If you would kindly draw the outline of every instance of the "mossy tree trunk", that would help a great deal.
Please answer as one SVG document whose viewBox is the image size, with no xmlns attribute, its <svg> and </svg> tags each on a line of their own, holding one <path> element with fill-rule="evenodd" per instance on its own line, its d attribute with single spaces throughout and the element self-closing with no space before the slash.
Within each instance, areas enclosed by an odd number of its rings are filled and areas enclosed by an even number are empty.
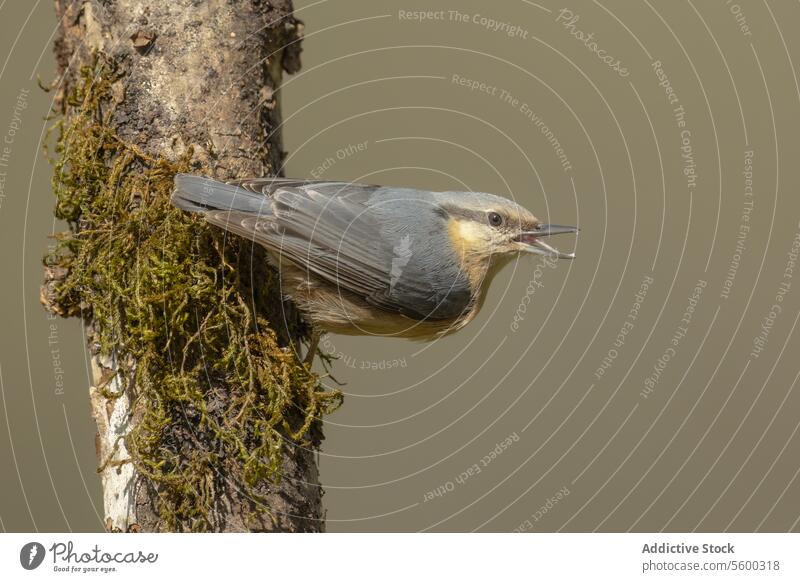
<svg viewBox="0 0 800 582">
<path fill-rule="evenodd" d="M 314 453 L 322 438 L 317 415 L 326 409 L 317 382 L 298 361 L 296 348 L 309 331 L 292 306 L 284 302 L 259 248 L 230 238 L 171 209 L 167 201 L 172 174 L 179 168 L 224 179 L 276 174 L 282 162 L 278 89 L 282 74 L 298 70 L 302 24 L 293 17 L 291 0 L 55 0 L 60 29 L 54 46 L 60 74 L 57 101 L 64 123 L 56 161 L 57 216 L 70 222 L 61 254 L 48 257 L 42 302 L 55 313 L 84 316 L 93 364 L 92 408 L 98 426 L 97 449 L 109 531 L 209 530 L 220 531 L 322 531 L 325 523 Z M 199 252 L 197 273 L 184 281 L 172 268 L 195 271 L 190 253 Z M 98 55 L 114 66 L 114 74 L 99 69 Z M 174 233 L 191 233 L 194 239 L 173 244 Z M 175 281 L 182 281 L 194 291 L 173 293 Z M 150 269 L 154 274 L 149 278 L 131 272 Z M 203 345 L 207 338 L 215 339 L 224 346 Z M 108 244 L 93 234 L 105 230 Z M 206 287 L 192 283 L 205 277 Z M 278 460 L 265 458 L 278 450 Z"/>
</svg>

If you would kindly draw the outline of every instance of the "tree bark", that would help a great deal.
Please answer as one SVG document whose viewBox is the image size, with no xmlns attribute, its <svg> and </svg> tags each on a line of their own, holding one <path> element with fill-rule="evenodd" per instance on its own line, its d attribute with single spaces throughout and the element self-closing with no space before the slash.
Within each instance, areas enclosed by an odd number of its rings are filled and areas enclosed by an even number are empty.
<svg viewBox="0 0 800 582">
<path fill-rule="evenodd" d="M 118 102 L 111 122 L 116 135 L 151 156 L 175 160 L 192 148 L 194 163 L 220 180 L 278 173 L 283 156 L 279 126 L 278 90 L 283 72 L 298 71 L 302 24 L 293 17 L 291 0 L 169 0 L 55 0 L 60 27 L 55 49 L 60 75 L 57 100 L 68 117 L 70 113 L 63 100 L 77 80 L 79 66 L 90 63 L 97 51 L 125 64 L 125 73 L 115 84 L 114 91 L 126 96 Z M 114 354 L 103 356 L 93 344 L 96 322 L 86 321 L 94 375 L 90 399 L 98 431 L 97 448 L 103 491 L 106 528 L 112 531 L 156 531 L 164 528 L 158 512 L 158 488 L 127 462 L 125 436 L 137 420 L 127 394 L 122 391 L 119 377 L 103 382 L 117 370 Z M 210 524 L 214 531 L 321 531 L 324 527 L 322 494 L 312 448 L 285 446 L 280 482 L 260 485 L 258 504 L 241 490 L 239 484 L 223 475 L 217 486 Z M 281 297 L 266 297 L 256 301 L 280 303 Z M 119 398 L 109 399 L 102 392 L 123 393 Z M 285 345 L 289 340 L 281 330 L 276 330 Z M 46 277 L 58 277 L 51 270 Z"/>
</svg>

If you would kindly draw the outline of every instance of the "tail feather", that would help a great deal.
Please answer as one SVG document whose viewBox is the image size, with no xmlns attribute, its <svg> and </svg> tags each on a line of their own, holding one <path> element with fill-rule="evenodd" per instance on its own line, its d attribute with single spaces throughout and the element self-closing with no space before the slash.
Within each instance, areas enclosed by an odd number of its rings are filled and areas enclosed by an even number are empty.
<svg viewBox="0 0 800 582">
<path fill-rule="evenodd" d="M 265 214 L 270 212 L 269 200 L 262 194 L 253 192 L 239 186 L 218 181 L 205 177 L 186 174 L 177 174 L 174 181 L 175 189 L 171 197 L 172 204 L 185 211 L 203 213 L 215 210 L 222 210 L 261 214 Z"/>
</svg>

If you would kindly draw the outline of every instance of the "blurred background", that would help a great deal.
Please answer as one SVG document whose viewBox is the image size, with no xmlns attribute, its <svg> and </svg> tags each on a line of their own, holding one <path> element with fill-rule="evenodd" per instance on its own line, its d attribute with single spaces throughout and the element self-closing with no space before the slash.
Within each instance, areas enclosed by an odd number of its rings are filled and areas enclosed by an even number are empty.
<svg viewBox="0 0 800 582">
<path fill-rule="evenodd" d="M 320 466 L 330 531 L 800 531 L 800 402 L 798 346 L 800 218 L 798 136 L 800 46 L 792 29 L 800 20 L 797 3 L 578 1 L 566 8 L 553 2 L 317 1 L 295 1 L 296 16 L 306 23 L 302 71 L 286 79 L 281 92 L 287 176 L 496 193 L 517 200 L 547 222 L 580 225 L 581 234 L 557 242 L 578 257 L 555 264 L 524 256 L 497 276 L 480 316 L 461 333 L 430 343 L 328 335 L 320 347 L 339 358 L 332 372 L 346 394 L 344 406 L 327 419 Z M 41 153 L 52 96 L 37 86 L 55 78 L 52 50 L 55 22 L 51 3 L 2 2 L 0 8 L 0 270 L 4 275 L 0 308 L 0 530 L 99 531 L 103 516 L 87 390 L 89 375 L 81 327 L 76 320 L 49 319 L 38 303 L 42 258 L 54 229 L 49 165 Z"/>
</svg>

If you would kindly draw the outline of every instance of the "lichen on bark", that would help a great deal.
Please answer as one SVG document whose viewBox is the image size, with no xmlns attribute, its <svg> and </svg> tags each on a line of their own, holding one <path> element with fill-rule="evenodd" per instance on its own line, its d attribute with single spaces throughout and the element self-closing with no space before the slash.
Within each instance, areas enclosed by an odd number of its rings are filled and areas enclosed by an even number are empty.
<svg viewBox="0 0 800 582">
<path fill-rule="evenodd" d="M 92 322 L 92 352 L 115 361 L 96 388 L 107 399 L 117 398 L 123 390 L 130 403 L 130 430 L 123 438 L 129 459 L 100 459 L 100 472 L 111 463 L 132 463 L 156 496 L 157 529 L 176 531 L 221 529 L 212 514 L 231 484 L 249 499 L 255 523 L 264 523 L 257 515 L 270 510 L 266 494 L 280 481 L 286 447 L 318 448 L 321 438 L 320 417 L 338 407 L 342 394 L 321 389 L 319 378 L 298 360 L 296 347 L 308 336 L 308 326 L 282 301 L 277 274 L 254 259 L 263 258 L 250 242 L 230 236 L 173 207 L 169 202 L 175 172 L 201 170 L 190 146 L 175 160 L 152 154 L 119 136 L 112 119 L 126 96 L 118 88 L 127 71 L 114 60 L 99 52 L 92 64 L 83 67 L 65 100 L 64 115 L 56 123 L 53 187 L 56 198 L 55 216 L 68 222 L 69 229 L 57 236 L 57 246 L 45 258 L 46 271 L 59 274 L 48 282 L 48 308 L 64 316 L 79 315 Z"/>
</svg>

